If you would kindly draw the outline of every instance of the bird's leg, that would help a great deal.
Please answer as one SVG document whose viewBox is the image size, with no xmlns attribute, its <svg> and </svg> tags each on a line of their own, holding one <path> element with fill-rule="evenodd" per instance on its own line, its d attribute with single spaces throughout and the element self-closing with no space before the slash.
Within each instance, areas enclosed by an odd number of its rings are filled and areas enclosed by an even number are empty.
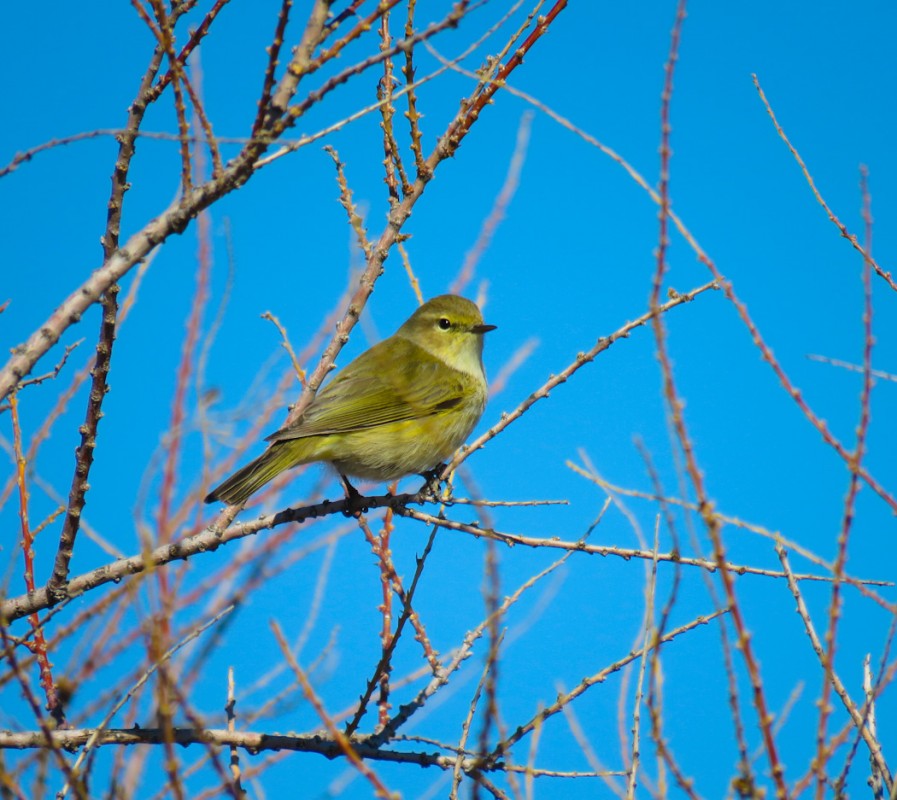
<svg viewBox="0 0 897 800">
<path fill-rule="evenodd" d="M 446 484 L 449 488 L 447 497 L 441 497 L 441 485 L 440 476 L 447 465 L 444 463 L 439 463 L 435 467 L 420 474 L 425 480 L 425 485 L 421 488 L 420 493 L 430 497 L 434 502 L 440 500 L 445 501 L 451 499 L 451 494 L 450 485 Z"/>
<path fill-rule="evenodd" d="M 344 489 L 346 496 L 346 505 L 345 516 L 353 516 L 360 512 L 363 513 L 369 511 L 362 501 L 362 496 L 343 473 L 338 472 L 339 477 Z"/>
</svg>

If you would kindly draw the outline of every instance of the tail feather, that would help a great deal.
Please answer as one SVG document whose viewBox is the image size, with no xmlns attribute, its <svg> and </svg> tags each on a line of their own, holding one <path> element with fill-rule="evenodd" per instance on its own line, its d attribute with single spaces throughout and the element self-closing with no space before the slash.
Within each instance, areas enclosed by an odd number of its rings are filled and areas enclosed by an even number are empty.
<svg viewBox="0 0 897 800">
<path fill-rule="evenodd" d="M 272 446 L 265 453 L 237 471 L 215 488 L 205 497 L 204 502 L 209 503 L 217 501 L 224 501 L 230 505 L 234 505 L 242 503 L 263 486 L 284 470 L 293 465 L 291 459 L 283 457 L 289 454 L 281 451 L 280 447 Z"/>
</svg>

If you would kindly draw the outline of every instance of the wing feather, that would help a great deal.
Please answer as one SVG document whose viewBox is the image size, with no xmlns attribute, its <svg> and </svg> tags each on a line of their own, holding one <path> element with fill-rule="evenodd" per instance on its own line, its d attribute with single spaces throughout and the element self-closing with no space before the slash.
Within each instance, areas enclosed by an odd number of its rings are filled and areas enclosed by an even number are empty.
<svg viewBox="0 0 897 800">
<path fill-rule="evenodd" d="M 286 427 L 267 437 L 270 442 L 355 431 L 376 426 L 431 416 L 457 406 L 470 396 L 472 377 L 458 370 L 454 370 L 408 339 L 394 336 L 366 351 L 335 376 L 318 394 L 310 407 L 294 425 Z M 403 364 L 401 372 L 389 367 L 395 360 Z"/>
</svg>

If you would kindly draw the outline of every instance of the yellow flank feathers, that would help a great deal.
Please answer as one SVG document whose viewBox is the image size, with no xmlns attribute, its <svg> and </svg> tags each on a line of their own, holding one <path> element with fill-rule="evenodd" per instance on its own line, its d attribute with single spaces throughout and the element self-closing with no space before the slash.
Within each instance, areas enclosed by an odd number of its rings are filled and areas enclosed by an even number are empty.
<svg viewBox="0 0 897 800">
<path fill-rule="evenodd" d="M 408 474 L 425 472 L 450 457 L 469 435 L 484 411 L 488 387 L 482 363 L 483 335 L 496 327 L 484 324 L 477 305 L 457 295 L 442 295 L 423 304 L 391 337 L 368 349 L 342 370 L 319 392 L 300 420 L 268 437 L 271 445 L 264 454 L 229 477 L 205 498 L 206 503 L 219 500 L 238 505 L 285 469 L 313 462 L 329 462 L 343 475 L 389 482 Z"/>
</svg>

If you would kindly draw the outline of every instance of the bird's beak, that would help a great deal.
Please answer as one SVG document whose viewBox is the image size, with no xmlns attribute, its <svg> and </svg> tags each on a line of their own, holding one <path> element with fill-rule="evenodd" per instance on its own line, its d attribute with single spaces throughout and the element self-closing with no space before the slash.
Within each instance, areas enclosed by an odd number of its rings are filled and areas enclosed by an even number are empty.
<svg viewBox="0 0 897 800">
<path fill-rule="evenodd" d="M 471 332 L 478 334 L 484 334 L 497 328 L 498 327 L 494 325 L 484 324 L 479 324 L 471 327 Z"/>
</svg>

